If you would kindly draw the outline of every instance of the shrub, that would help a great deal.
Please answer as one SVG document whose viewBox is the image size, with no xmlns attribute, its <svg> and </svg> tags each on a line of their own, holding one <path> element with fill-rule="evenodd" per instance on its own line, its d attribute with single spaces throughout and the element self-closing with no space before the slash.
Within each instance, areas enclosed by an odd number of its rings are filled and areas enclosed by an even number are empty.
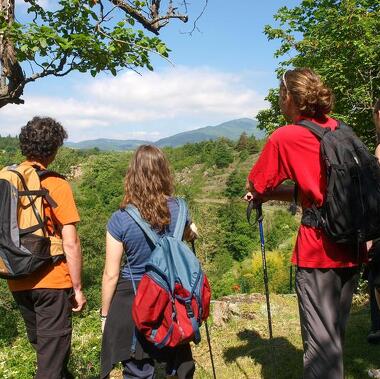
<svg viewBox="0 0 380 379">
<path fill-rule="evenodd" d="M 282 244 L 288 240 L 294 240 L 296 234 L 298 230 L 299 224 L 293 215 L 291 215 L 287 210 L 278 209 L 273 212 L 273 214 L 266 214 L 264 218 L 265 236 L 265 242 L 267 250 L 275 250 L 279 248 L 281 244 Z"/>
<path fill-rule="evenodd" d="M 290 288 L 289 281 L 290 264 L 288 255 L 278 251 L 267 251 L 266 258 L 268 275 L 269 291 L 276 293 L 289 293 Z M 252 254 L 252 259 L 248 259 L 243 262 L 239 280 L 243 292 L 254 292 L 263 293 L 265 289 L 264 285 L 262 257 L 260 250 Z"/>
<path fill-rule="evenodd" d="M 228 177 L 226 183 L 226 187 L 224 192 L 225 196 L 231 199 L 235 197 L 240 197 L 244 193 L 246 178 L 246 174 L 235 169 Z"/>
</svg>

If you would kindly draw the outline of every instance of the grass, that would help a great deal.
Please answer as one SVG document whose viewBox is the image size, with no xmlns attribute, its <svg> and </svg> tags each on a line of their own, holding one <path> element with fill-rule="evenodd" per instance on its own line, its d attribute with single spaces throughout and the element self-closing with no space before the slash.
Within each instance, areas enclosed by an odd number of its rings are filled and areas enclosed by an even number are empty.
<svg viewBox="0 0 380 379">
<path fill-rule="evenodd" d="M 287 379 L 302 378 L 302 348 L 297 303 L 294 295 L 271 295 L 273 319 L 273 341 L 268 339 L 267 317 L 264 295 L 255 295 L 255 302 L 243 302 L 238 304 L 240 317 L 231 320 L 228 324 L 218 327 L 209 321 L 212 346 L 218 379 L 260 378 L 269 379 L 273 378 L 276 371 L 276 379 Z M 33 376 L 34 364 L 34 352 L 26 340 L 24 325 L 15 309 L 0 307 L 3 316 L 8 313 L 6 321 L 7 329 L 3 318 L 1 323 L 0 350 L 0 377 L 6 379 L 29 379 Z M 379 347 L 367 344 L 366 338 L 369 328 L 369 311 L 367 302 L 362 302 L 353 308 L 347 332 L 345 351 L 345 379 L 366 379 L 366 370 L 379 365 Z M 97 310 L 92 310 L 74 318 L 73 350 L 70 365 L 77 379 L 94 379 L 98 377 L 99 363 L 99 353 L 101 340 L 100 325 Z M 202 329 L 202 342 L 192 349 L 197 368 L 195 378 L 200 379 L 212 378 L 212 371 L 204 326 Z M 120 370 L 116 369 L 111 376 L 115 379 L 121 379 Z M 164 378 L 161 372 L 157 378 Z"/>
</svg>

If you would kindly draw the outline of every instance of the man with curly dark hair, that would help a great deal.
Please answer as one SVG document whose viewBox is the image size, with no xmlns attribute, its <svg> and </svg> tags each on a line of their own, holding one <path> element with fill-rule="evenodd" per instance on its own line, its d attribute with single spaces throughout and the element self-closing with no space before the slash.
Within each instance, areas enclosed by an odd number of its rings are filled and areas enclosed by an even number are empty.
<svg viewBox="0 0 380 379">
<path fill-rule="evenodd" d="M 19 136 L 21 152 L 28 160 L 44 160 L 48 158 L 54 159 L 59 147 L 63 145 L 64 140 L 68 138 L 67 132 L 62 126 L 62 125 L 53 119 L 48 117 L 42 118 L 36 116 L 32 120 L 28 122 L 26 126 L 22 127 Z"/>
<path fill-rule="evenodd" d="M 41 186 L 47 189 L 51 197 L 58 206 L 52 208 L 49 204 L 44 202 L 45 222 L 49 233 L 60 240 L 64 253 L 64 257 L 41 268 L 25 278 L 8 281 L 9 287 L 24 319 L 29 340 L 37 352 L 37 371 L 34 379 L 69 379 L 74 378 L 67 368 L 70 351 L 72 330 L 71 319 L 71 313 L 81 311 L 86 302 L 81 283 L 82 259 L 80 244 L 76 228 L 79 217 L 70 185 L 62 176 L 56 174 L 41 176 Z M 51 118 L 35 117 L 22 128 L 19 136 L 21 152 L 27 159 L 20 165 L 30 165 L 45 170 L 54 160 L 57 152 L 67 137 L 67 133 L 60 123 Z"/>
</svg>

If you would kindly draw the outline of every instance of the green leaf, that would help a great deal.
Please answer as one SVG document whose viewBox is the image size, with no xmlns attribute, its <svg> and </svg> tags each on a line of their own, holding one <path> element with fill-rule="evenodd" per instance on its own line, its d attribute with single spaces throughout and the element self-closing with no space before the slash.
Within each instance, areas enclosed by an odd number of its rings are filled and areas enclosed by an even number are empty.
<svg viewBox="0 0 380 379">
<path fill-rule="evenodd" d="M 42 38 L 40 38 L 39 43 L 40 41 L 40 45 L 42 48 L 46 48 L 48 45 L 46 39 Z"/>
</svg>

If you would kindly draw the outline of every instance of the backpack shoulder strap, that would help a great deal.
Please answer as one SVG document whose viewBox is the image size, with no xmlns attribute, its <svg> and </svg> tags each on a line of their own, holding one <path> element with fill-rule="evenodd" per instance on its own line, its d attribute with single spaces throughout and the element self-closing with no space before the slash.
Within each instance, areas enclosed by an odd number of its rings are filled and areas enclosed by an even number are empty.
<svg viewBox="0 0 380 379">
<path fill-rule="evenodd" d="M 157 245 L 159 241 L 159 237 L 157 235 L 151 228 L 149 224 L 141 217 L 140 213 L 137 208 L 133 205 L 132 204 L 128 204 L 125 208 L 126 211 L 147 236 L 153 243 L 155 245 Z"/>
<path fill-rule="evenodd" d="M 185 200 L 181 198 L 176 198 L 177 202 L 179 206 L 179 210 L 175 228 L 173 235 L 174 238 L 181 240 L 183 235 L 186 222 L 187 214 L 187 206 Z"/>
<path fill-rule="evenodd" d="M 308 129 L 309 130 L 320 139 L 322 139 L 325 134 L 330 131 L 330 128 L 324 128 L 315 123 L 311 121 L 307 120 L 304 119 L 296 123 L 296 125 L 302 126 Z"/>
<path fill-rule="evenodd" d="M 338 124 L 337 129 L 349 130 L 352 131 L 352 128 L 345 123 L 341 121 L 338 121 Z"/>
<path fill-rule="evenodd" d="M 66 180 L 66 177 L 54 171 L 46 169 L 42 169 L 37 165 L 32 166 L 35 168 L 36 172 L 40 179 L 41 180 L 47 177 L 57 177 Z"/>
<path fill-rule="evenodd" d="M 35 198 L 32 196 L 41 197 L 46 195 L 46 190 L 38 189 L 40 190 L 30 190 L 24 177 L 23 174 L 17 171 L 17 167 L 12 166 L 8 168 L 8 171 L 16 175 L 19 179 L 22 185 L 23 189 L 22 191 L 18 191 L 18 196 L 27 196 L 28 200 L 38 224 L 25 228 L 20 229 L 20 234 L 32 233 L 41 228 L 45 236 L 46 231 L 45 228 L 45 224 L 43 219 L 37 208 L 35 202 Z"/>
<path fill-rule="evenodd" d="M 60 178 L 66 181 L 66 177 L 54 171 L 49 170 L 45 169 L 42 169 L 37 165 L 32 166 L 34 167 L 39 178 L 40 182 L 44 179 L 48 177 L 53 177 Z M 50 195 L 48 190 L 44 187 L 41 188 L 46 191 L 45 198 L 47 202 L 51 208 L 56 208 L 59 206 L 58 205 L 55 201 Z"/>
</svg>

